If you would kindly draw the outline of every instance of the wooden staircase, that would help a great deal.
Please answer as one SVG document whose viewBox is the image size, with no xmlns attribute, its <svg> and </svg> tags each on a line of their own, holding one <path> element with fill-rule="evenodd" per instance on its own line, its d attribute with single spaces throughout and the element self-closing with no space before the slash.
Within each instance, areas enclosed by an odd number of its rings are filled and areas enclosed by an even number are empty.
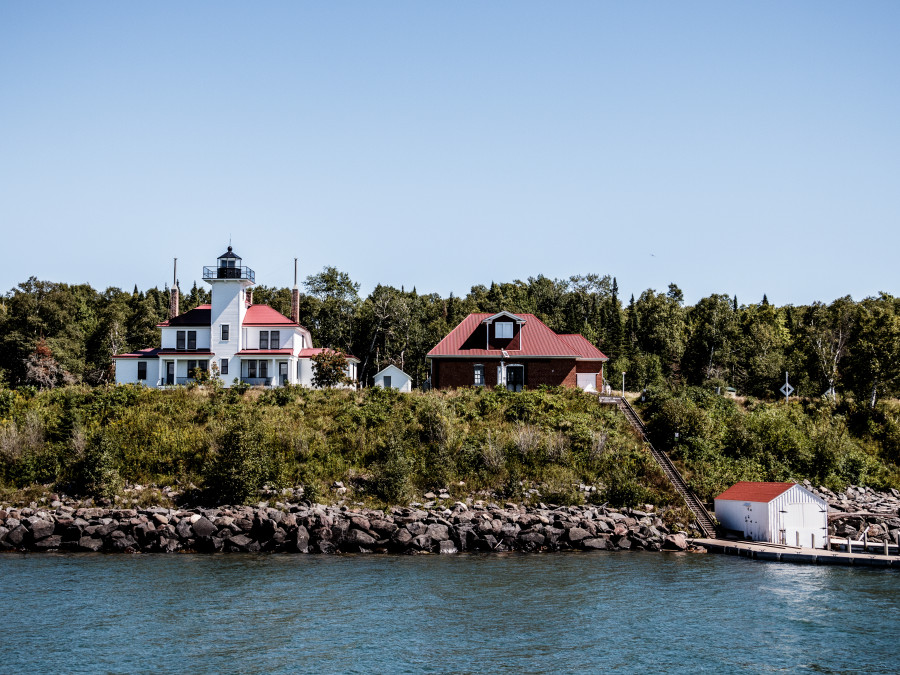
<svg viewBox="0 0 900 675">
<path fill-rule="evenodd" d="M 654 447 L 649 438 L 646 427 L 633 408 L 624 397 L 600 396 L 598 401 L 602 404 L 612 404 L 618 407 L 635 430 L 640 436 L 659 465 L 669 480 L 681 496 L 695 517 L 697 525 L 706 538 L 712 538 L 716 536 L 715 525 L 711 516 L 702 503 L 687 485 L 680 473 L 666 454 Z"/>
</svg>

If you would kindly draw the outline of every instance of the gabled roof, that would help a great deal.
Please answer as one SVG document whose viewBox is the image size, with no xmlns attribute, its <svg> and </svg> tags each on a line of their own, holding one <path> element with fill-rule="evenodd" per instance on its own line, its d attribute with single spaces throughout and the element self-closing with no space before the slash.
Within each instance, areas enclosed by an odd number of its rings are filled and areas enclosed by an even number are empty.
<svg viewBox="0 0 900 675">
<path fill-rule="evenodd" d="M 382 374 L 390 372 L 392 373 L 396 372 L 408 378 L 410 377 L 409 375 L 396 366 L 391 364 L 376 373 L 373 377 L 377 377 Z"/>
<path fill-rule="evenodd" d="M 757 482 L 741 481 L 714 498 L 717 500 L 730 500 L 735 501 L 768 503 L 797 484 L 792 482 Z"/>
<path fill-rule="evenodd" d="M 502 311 L 498 313 L 487 317 L 482 321 L 485 323 L 490 323 L 501 318 L 507 318 L 519 323 L 525 323 L 526 319 L 521 316 L 516 315 L 511 313 L 507 311 Z"/>
<path fill-rule="evenodd" d="M 297 327 L 300 325 L 269 306 L 262 304 L 256 304 L 248 306 L 242 326 L 276 326 Z"/>
<path fill-rule="evenodd" d="M 573 350 L 577 353 L 581 359 L 608 361 L 608 357 L 583 336 L 580 334 L 558 334 L 557 337 L 564 342 Z"/>
<path fill-rule="evenodd" d="M 426 357 L 493 357 L 502 358 L 543 357 L 585 359 L 606 359 L 605 355 L 580 335 L 559 336 L 533 314 L 514 315 L 507 313 L 496 314 L 474 313 L 469 315 L 428 353 Z M 485 340 L 483 323 L 487 320 L 501 315 L 508 314 L 523 321 L 519 342 L 521 349 L 484 349 Z M 472 339 L 473 333 L 481 327 L 481 336 L 478 340 Z"/>
<path fill-rule="evenodd" d="M 189 311 L 167 320 L 156 325 L 159 327 L 184 326 L 209 326 L 211 323 L 211 305 L 207 304 L 203 304 Z"/>
</svg>

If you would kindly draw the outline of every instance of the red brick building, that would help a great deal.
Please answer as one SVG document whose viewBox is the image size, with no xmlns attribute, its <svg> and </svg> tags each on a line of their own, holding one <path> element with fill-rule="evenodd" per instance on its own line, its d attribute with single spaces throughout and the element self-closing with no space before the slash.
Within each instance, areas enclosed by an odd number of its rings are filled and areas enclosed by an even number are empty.
<svg viewBox="0 0 900 675">
<path fill-rule="evenodd" d="M 434 388 L 443 389 L 467 386 L 505 386 L 512 391 L 520 391 L 525 387 L 535 387 L 541 384 L 601 390 L 603 386 L 603 363 L 609 359 L 580 334 L 557 334 L 532 314 L 516 315 L 505 311 L 493 315 L 482 313 L 470 314 L 436 346 L 427 354 L 431 369 L 431 383 Z"/>
</svg>

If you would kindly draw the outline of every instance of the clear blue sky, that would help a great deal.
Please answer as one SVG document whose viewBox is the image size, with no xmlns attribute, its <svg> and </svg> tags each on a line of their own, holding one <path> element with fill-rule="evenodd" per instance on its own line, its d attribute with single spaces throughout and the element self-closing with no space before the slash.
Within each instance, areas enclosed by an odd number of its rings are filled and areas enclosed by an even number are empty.
<svg viewBox="0 0 900 675">
<path fill-rule="evenodd" d="M 801 303 L 900 290 L 900 2 L 520 2 L 305 2 L 3 2 L 0 6 L 0 293 L 29 277 L 123 288 L 161 286 L 171 277 L 171 258 L 178 256 L 182 288 L 189 287 L 232 239 L 236 250 L 267 285 L 290 285 L 295 255 L 304 275 L 332 264 L 362 283 L 364 294 L 378 283 L 462 296 L 475 283 L 595 272 L 617 276 L 623 295 L 679 283 L 689 303 L 713 292 L 736 294 L 741 302 Z"/>
</svg>

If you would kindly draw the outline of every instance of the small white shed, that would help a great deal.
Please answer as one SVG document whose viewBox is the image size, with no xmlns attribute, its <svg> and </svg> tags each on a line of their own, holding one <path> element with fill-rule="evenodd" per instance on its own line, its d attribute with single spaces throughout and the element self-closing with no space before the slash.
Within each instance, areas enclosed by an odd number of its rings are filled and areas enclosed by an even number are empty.
<svg viewBox="0 0 900 675">
<path fill-rule="evenodd" d="M 374 386 L 397 389 L 403 392 L 410 392 L 412 389 L 412 382 L 410 376 L 400 369 L 393 365 L 389 365 L 374 375 Z"/>
<path fill-rule="evenodd" d="M 767 482 L 739 482 L 715 498 L 715 514 L 722 527 L 738 533 L 748 540 L 814 548 L 826 548 L 828 540 L 828 506 L 826 501 L 795 483 Z"/>
</svg>

